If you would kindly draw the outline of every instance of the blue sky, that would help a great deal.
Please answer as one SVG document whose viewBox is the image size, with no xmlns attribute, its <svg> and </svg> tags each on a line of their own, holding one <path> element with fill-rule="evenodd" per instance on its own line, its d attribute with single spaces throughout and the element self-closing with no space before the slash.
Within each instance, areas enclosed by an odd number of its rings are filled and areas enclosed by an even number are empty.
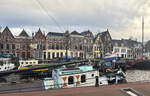
<svg viewBox="0 0 150 96">
<path fill-rule="evenodd" d="M 150 1 L 148 0 L 94 0 L 38 0 L 40 3 L 42 5 L 42 9 L 37 1 L 37 0 L 4 0 L 0 0 L 0 24 L 3 28 L 6 26 L 10 27 L 10 28 L 14 35 L 18 35 L 21 31 L 24 28 L 30 35 L 32 31 L 33 32 L 37 31 L 39 27 L 40 27 L 42 31 L 47 33 L 47 32 L 51 31 L 56 32 L 62 32 L 66 30 L 72 31 L 75 30 L 81 32 L 85 30 L 91 30 L 94 34 L 103 31 L 107 29 L 109 29 L 110 33 L 111 34 L 113 39 L 117 39 L 133 37 L 133 38 L 138 40 L 139 42 L 141 39 L 141 27 L 142 21 L 141 17 L 144 16 L 145 20 L 145 41 L 149 40 L 150 34 L 150 26 L 150 11 L 149 13 L 150 5 Z M 55 20 L 52 19 L 54 18 Z M 57 26 L 59 25 L 60 27 Z"/>
</svg>

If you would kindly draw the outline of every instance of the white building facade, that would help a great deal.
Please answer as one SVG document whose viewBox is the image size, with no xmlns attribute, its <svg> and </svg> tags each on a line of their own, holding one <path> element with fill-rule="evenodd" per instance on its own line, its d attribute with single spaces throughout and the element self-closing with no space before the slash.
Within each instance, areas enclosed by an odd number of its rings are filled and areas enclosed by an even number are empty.
<svg viewBox="0 0 150 96">
<path fill-rule="evenodd" d="M 113 40 L 113 52 L 117 52 L 117 57 L 127 59 L 134 59 L 138 58 L 142 56 L 142 50 L 141 43 L 138 42 L 130 39 L 122 39 L 120 40 Z"/>
</svg>

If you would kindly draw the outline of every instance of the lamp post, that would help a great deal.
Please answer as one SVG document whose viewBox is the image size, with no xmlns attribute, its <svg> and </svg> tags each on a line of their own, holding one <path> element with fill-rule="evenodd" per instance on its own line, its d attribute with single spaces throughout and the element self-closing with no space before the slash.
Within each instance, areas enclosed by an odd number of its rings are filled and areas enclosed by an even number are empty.
<svg viewBox="0 0 150 96">
<path fill-rule="evenodd" d="M 69 33 L 68 29 L 65 33 L 65 46 L 66 44 L 65 49 L 66 49 L 65 56 L 66 60 L 68 60 L 68 47 L 69 43 L 68 45 L 69 41 Z"/>
</svg>

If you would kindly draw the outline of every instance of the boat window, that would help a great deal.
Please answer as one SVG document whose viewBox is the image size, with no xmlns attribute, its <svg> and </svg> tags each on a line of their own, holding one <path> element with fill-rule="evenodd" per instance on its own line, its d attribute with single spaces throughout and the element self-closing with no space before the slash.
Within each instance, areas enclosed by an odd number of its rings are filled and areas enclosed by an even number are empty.
<svg viewBox="0 0 150 96">
<path fill-rule="evenodd" d="M 86 75 L 81 75 L 81 83 L 87 82 L 86 81 Z"/>
<path fill-rule="evenodd" d="M 94 77 L 94 74 L 90 75 L 93 77 Z"/>
<path fill-rule="evenodd" d="M 71 75 L 68 79 L 68 84 L 71 85 L 69 84 L 74 84 L 74 77 L 72 76 Z"/>
</svg>

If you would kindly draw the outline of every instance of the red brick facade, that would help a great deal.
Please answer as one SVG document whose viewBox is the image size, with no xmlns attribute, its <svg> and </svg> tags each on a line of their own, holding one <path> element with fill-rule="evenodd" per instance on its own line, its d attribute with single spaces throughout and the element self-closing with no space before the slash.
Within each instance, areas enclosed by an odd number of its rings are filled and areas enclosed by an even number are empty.
<svg viewBox="0 0 150 96">
<path fill-rule="evenodd" d="M 39 58 L 39 52 L 37 56 L 36 54 L 34 58 L 34 52 L 38 52 L 40 50 L 42 52 L 42 51 L 44 48 L 46 40 L 44 35 L 42 33 L 40 29 L 39 30 L 35 35 L 34 37 L 33 35 L 33 38 L 28 36 L 28 35 L 25 30 L 22 31 L 19 35 L 19 36 L 14 37 L 12 33 L 11 32 L 7 26 L 3 31 L 4 32 L 0 33 L 0 53 L 6 53 L 10 54 L 10 53 L 19 58 L 20 59 L 27 59 L 36 58 L 40 59 Z M 33 45 L 33 44 L 37 44 L 37 48 L 35 51 L 34 47 L 33 49 L 31 45 Z M 42 49 L 39 48 L 41 48 L 42 45 Z M 42 56 L 40 57 L 41 59 L 42 57 Z M 41 54 L 43 53 L 40 53 Z"/>
</svg>

